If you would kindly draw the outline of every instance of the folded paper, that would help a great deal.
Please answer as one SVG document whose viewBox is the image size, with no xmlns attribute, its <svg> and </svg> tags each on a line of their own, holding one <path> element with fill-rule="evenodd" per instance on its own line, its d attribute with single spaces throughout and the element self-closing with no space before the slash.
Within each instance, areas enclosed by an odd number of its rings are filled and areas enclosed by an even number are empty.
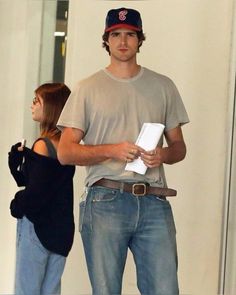
<svg viewBox="0 0 236 295">
<path fill-rule="evenodd" d="M 135 144 L 141 147 L 147 151 L 151 151 L 151 150 L 155 149 L 163 133 L 165 127 L 163 124 L 157 123 L 144 123 L 142 127 L 138 137 Z M 147 167 L 140 158 L 138 158 L 131 162 L 126 164 L 125 169 L 125 170 L 130 171 L 132 171 L 143 175 L 146 173 Z"/>
</svg>

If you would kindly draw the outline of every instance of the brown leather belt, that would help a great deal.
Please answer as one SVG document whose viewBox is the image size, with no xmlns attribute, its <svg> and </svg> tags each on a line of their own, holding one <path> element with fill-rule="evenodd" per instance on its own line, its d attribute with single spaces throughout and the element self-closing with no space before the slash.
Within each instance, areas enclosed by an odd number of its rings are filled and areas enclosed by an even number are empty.
<svg viewBox="0 0 236 295">
<path fill-rule="evenodd" d="M 173 189 L 167 188 L 153 187 L 146 183 L 140 183 L 142 182 L 134 183 L 126 183 L 103 178 L 91 185 L 94 186 L 101 186 L 113 189 L 118 189 L 131 193 L 136 196 L 143 196 L 151 194 L 151 195 L 164 196 L 175 196 L 177 195 L 177 191 Z"/>
</svg>

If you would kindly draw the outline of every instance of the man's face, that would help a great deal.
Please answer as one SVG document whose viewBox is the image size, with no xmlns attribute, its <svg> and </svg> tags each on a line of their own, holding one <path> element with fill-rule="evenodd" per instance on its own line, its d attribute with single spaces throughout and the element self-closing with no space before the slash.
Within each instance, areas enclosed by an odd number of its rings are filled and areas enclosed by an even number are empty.
<svg viewBox="0 0 236 295">
<path fill-rule="evenodd" d="M 109 46 L 111 58 L 113 58 L 119 61 L 121 61 L 126 62 L 131 60 L 136 59 L 136 54 L 138 51 L 139 40 L 138 39 L 137 34 L 135 31 L 123 28 L 119 29 L 117 29 L 110 32 L 107 44 Z"/>
</svg>

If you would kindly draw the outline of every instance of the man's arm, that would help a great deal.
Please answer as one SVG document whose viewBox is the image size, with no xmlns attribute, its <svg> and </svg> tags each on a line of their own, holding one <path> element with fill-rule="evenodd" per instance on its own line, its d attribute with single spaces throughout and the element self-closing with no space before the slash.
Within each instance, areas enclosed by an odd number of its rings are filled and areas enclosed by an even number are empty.
<svg viewBox="0 0 236 295">
<path fill-rule="evenodd" d="M 104 161 L 108 159 L 112 159 L 125 162 L 130 162 L 137 158 L 144 150 L 132 143 L 126 141 L 121 143 L 115 144 L 91 145 L 84 145 L 80 143 L 83 138 L 84 134 L 82 130 L 73 128 L 67 127 L 63 129 L 58 147 L 58 158 L 61 164 L 65 165 L 66 164 L 85 166 L 94 165 Z"/>
<path fill-rule="evenodd" d="M 159 147 L 152 151 L 146 152 L 141 154 L 141 158 L 146 166 L 150 168 L 157 167 L 164 163 L 167 164 L 173 164 L 183 160 L 185 158 L 186 152 L 186 146 L 183 137 L 182 131 L 180 126 L 165 132 L 165 136 L 167 143 L 168 146 L 163 148 Z"/>
</svg>

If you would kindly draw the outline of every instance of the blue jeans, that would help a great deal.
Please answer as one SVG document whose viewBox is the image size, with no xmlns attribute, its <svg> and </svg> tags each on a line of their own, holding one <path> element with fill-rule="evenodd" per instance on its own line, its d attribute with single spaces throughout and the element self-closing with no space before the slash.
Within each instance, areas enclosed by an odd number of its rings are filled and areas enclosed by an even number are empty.
<svg viewBox="0 0 236 295">
<path fill-rule="evenodd" d="M 141 197 L 136 197 L 130 193 L 123 192 L 119 190 L 105 188 L 103 187 L 95 186 L 88 189 L 88 193 L 80 203 L 80 230 L 83 242 L 89 275 L 93 291 L 93 295 L 117 295 L 121 294 L 122 284 L 122 279 L 127 255 L 128 247 L 133 255 L 136 267 L 137 275 L 137 285 L 139 290 L 142 295 L 175 295 L 179 294 L 177 277 L 177 256 L 176 241 L 175 237 L 176 233 L 171 207 L 168 201 L 161 199 L 156 196 L 152 195 Z"/>
<path fill-rule="evenodd" d="M 17 237 L 16 260 L 15 292 L 16 295 L 39 295 L 60 294 L 61 290 L 61 277 L 64 269 L 66 258 L 60 255 L 51 252 L 44 248 L 37 236 L 34 229 L 34 225 L 25 217 L 17 220 Z"/>
</svg>

